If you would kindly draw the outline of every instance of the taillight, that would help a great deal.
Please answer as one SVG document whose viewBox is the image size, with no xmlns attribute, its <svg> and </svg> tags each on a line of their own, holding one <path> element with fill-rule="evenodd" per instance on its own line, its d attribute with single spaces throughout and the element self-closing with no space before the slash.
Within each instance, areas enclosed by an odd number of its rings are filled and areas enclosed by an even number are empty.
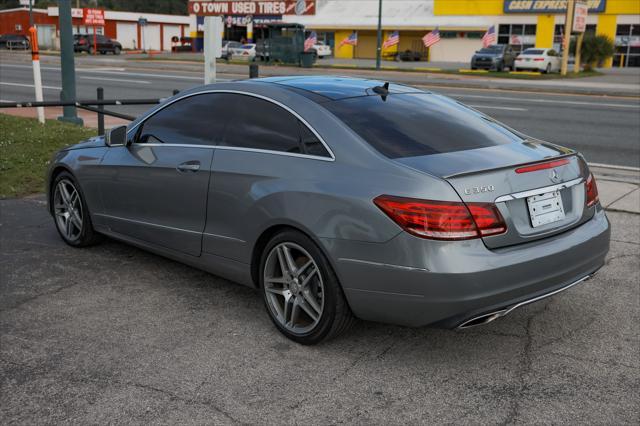
<svg viewBox="0 0 640 426">
<path fill-rule="evenodd" d="M 464 240 L 499 234 L 506 231 L 506 225 L 496 206 L 489 203 L 467 203 L 424 200 L 386 195 L 382 195 L 374 199 L 374 203 L 405 231 L 418 237 L 441 240 Z"/>
<path fill-rule="evenodd" d="M 541 170 L 548 169 L 564 165 L 569 164 L 569 159 L 561 159 L 559 160 L 551 161 L 547 162 L 539 163 L 528 166 L 521 167 L 516 169 L 515 172 L 519 174 L 531 172 Z"/>
<path fill-rule="evenodd" d="M 516 56 L 516 60 L 521 60 L 524 58 L 522 56 L 518 56 L 517 58 Z"/>
<path fill-rule="evenodd" d="M 597 185 L 593 174 L 590 174 L 586 182 L 586 203 L 587 207 L 591 207 L 595 205 L 599 200 Z"/>
<path fill-rule="evenodd" d="M 544 61 L 544 58 L 537 58 L 533 59 L 533 60 L 537 62 Z"/>
</svg>

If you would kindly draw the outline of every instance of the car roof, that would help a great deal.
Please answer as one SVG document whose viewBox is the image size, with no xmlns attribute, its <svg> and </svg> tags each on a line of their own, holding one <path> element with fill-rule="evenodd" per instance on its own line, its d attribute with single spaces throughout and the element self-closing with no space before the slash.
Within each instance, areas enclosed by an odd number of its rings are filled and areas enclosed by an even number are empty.
<svg viewBox="0 0 640 426">
<path fill-rule="evenodd" d="M 387 82 L 379 80 L 355 78 L 340 76 L 286 76 L 282 77 L 270 77 L 251 80 L 248 81 L 274 84 L 282 86 L 305 96 L 317 102 L 364 96 L 375 95 L 372 88 L 382 86 Z M 424 91 L 412 87 L 394 83 L 390 83 L 388 89 L 390 94 L 405 93 L 424 93 Z"/>
</svg>

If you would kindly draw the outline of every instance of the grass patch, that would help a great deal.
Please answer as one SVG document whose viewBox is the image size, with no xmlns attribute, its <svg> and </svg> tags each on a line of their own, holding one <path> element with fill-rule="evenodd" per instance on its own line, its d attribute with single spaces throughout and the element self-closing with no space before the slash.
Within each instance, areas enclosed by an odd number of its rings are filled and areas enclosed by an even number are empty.
<svg viewBox="0 0 640 426">
<path fill-rule="evenodd" d="M 16 117 L 0 113 L 0 198 L 17 197 L 44 191 L 46 169 L 54 152 L 65 146 L 70 145 L 97 134 L 97 130 L 84 128 L 74 125 L 53 120 L 47 120 L 46 125 L 40 125 L 36 119 Z"/>
</svg>

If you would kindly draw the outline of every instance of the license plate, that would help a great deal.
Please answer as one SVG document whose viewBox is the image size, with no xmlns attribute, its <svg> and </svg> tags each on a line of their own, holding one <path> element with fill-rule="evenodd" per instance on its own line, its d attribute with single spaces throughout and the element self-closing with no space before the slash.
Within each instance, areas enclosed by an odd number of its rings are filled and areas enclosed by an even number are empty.
<svg viewBox="0 0 640 426">
<path fill-rule="evenodd" d="M 534 228 L 540 226 L 562 220 L 565 216 L 561 195 L 559 191 L 554 191 L 534 196 L 527 198 L 527 202 L 532 225 Z"/>
<path fill-rule="evenodd" d="M 527 62 L 532 60 L 530 58 L 526 58 L 525 61 L 527 61 Z"/>
</svg>

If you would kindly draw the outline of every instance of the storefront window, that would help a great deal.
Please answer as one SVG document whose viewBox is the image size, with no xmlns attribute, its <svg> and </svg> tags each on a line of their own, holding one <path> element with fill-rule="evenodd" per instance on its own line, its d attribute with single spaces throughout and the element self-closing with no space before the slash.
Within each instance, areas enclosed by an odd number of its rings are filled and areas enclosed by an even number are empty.
<svg viewBox="0 0 640 426">
<path fill-rule="evenodd" d="M 613 60 L 613 66 L 636 67 L 640 67 L 640 25 L 618 25 L 617 27 L 615 40 L 616 50 Z"/>
<path fill-rule="evenodd" d="M 515 52 L 519 52 L 531 47 L 534 47 L 535 43 L 536 25 L 510 24 L 499 24 L 498 39 L 498 44 L 510 44 Z"/>
</svg>

